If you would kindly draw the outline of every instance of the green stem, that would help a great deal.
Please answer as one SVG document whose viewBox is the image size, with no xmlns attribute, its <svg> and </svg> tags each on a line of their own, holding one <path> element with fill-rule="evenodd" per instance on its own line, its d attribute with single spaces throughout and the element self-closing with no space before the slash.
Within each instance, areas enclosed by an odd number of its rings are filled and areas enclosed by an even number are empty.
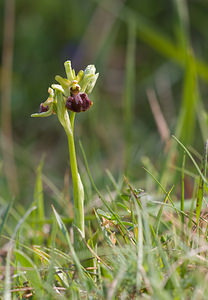
<svg viewBox="0 0 208 300">
<path fill-rule="evenodd" d="M 70 115 L 70 120 L 72 132 L 73 132 L 74 126 L 75 112 L 71 112 Z"/>
<path fill-rule="evenodd" d="M 77 228 L 79 228 L 84 238 L 85 233 L 84 230 L 84 192 L 83 187 L 78 170 L 76 156 L 76 155 L 73 132 L 71 130 L 71 134 L 67 133 L 69 149 L 70 162 L 73 185 L 74 203 L 74 223 Z M 75 250 L 77 248 L 76 245 L 78 242 L 79 238 L 79 234 L 75 228 L 74 233 Z"/>
<path fill-rule="evenodd" d="M 75 250 L 79 250 L 81 247 L 81 238 L 79 233 L 76 228 L 79 229 L 83 237 L 85 236 L 84 227 L 84 191 L 82 183 L 78 171 L 74 139 L 73 131 L 75 114 L 74 112 L 71 112 L 70 117 L 65 107 L 65 102 L 62 93 L 58 90 L 56 91 L 57 105 L 57 114 L 60 122 L 64 128 L 68 139 L 69 151 L 71 171 L 73 184 L 74 204 L 74 223 L 75 227 L 74 232 L 74 242 Z"/>
</svg>

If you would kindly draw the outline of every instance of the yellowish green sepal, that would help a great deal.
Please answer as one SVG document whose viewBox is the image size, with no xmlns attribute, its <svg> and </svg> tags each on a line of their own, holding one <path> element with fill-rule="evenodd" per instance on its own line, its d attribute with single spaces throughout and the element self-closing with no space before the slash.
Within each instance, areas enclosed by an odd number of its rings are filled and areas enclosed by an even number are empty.
<svg viewBox="0 0 208 300">
<path fill-rule="evenodd" d="M 36 113 L 32 114 L 31 117 L 47 117 L 53 114 L 53 105 L 51 105 L 48 110 L 44 112 Z"/>
</svg>

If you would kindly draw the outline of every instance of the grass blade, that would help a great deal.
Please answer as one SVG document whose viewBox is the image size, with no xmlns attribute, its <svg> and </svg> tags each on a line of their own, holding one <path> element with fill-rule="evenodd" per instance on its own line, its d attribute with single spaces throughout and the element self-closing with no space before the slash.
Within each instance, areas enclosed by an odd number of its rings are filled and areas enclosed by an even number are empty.
<svg viewBox="0 0 208 300">
<path fill-rule="evenodd" d="M 143 16 L 136 11 L 134 11 L 125 5 L 119 15 L 116 9 L 115 9 L 110 5 L 108 5 L 108 1 L 102 1 L 101 5 L 107 10 L 114 14 L 121 20 L 127 23 L 129 19 L 134 19 L 136 23 L 136 27 L 137 33 L 141 40 L 142 40 L 151 47 L 166 57 L 175 61 L 179 66 L 185 67 L 186 57 L 186 53 L 184 53 L 184 45 L 178 45 L 178 42 L 172 40 L 164 34 L 157 28 L 155 24 L 151 23 L 148 19 Z M 198 59 L 197 60 L 191 52 L 190 54 L 190 60 L 195 64 L 196 70 L 199 76 L 206 81 L 208 81 L 208 65 L 202 61 Z M 101 2 L 98 0 L 93 0 L 96 2 Z"/>
<path fill-rule="evenodd" d="M 33 212 L 31 217 L 35 220 L 37 221 L 36 226 L 34 224 L 36 230 L 40 233 L 42 232 L 43 221 L 45 216 L 44 209 L 43 187 L 42 180 L 42 170 L 43 166 L 44 158 L 42 158 L 38 166 L 36 173 L 36 180 L 34 192 L 34 205 L 38 206 L 37 207 L 37 210 Z M 35 244 L 39 244 L 41 245 L 43 241 L 43 238 L 41 234 L 38 234 L 38 236 L 34 238 L 34 242 Z"/>
<path fill-rule="evenodd" d="M 125 166 L 124 167 L 127 174 L 129 167 L 129 165 L 131 162 L 132 152 L 131 154 L 132 142 L 132 129 L 133 113 L 133 109 L 135 94 L 135 62 L 136 40 L 136 23 L 134 19 L 130 18 L 129 19 L 127 24 L 128 26 L 128 38 L 127 42 L 126 61 L 126 73 L 124 93 L 124 112 L 125 146 L 125 163 L 124 161 Z"/>
<path fill-rule="evenodd" d="M 193 163 L 195 167 L 202 179 L 206 185 L 207 187 L 208 185 L 208 183 L 205 177 L 202 173 L 196 162 L 191 154 L 185 146 L 173 135 L 174 136 L 172 136 L 177 143 L 182 147 L 189 157 Z"/>
<path fill-rule="evenodd" d="M 43 220 L 45 215 L 44 210 L 44 205 L 43 192 L 42 175 L 42 170 L 44 161 L 44 157 L 43 159 L 41 159 L 40 163 L 37 169 L 37 174 L 35 187 L 34 194 L 34 198 L 36 202 L 37 200 L 37 208 L 38 216 L 39 220 Z"/>
<path fill-rule="evenodd" d="M 176 132 L 176 136 L 184 143 L 189 145 L 192 142 L 194 134 L 195 124 L 196 108 L 198 99 L 197 94 L 197 80 L 196 67 L 189 53 L 187 53 L 186 62 L 185 78 L 184 79 L 183 90 L 182 105 L 181 105 L 179 118 L 177 123 Z"/>
<path fill-rule="evenodd" d="M 3 230 L 4 224 L 5 224 L 11 208 L 13 204 L 13 202 L 10 202 L 7 206 L 7 207 L 4 213 L 0 227 L 0 236 Z"/>
<path fill-rule="evenodd" d="M 153 174 L 151 174 L 148 170 L 144 168 L 145 171 L 152 176 L 152 177 L 158 184 L 164 193 L 165 193 L 169 200 L 175 210 L 175 212 L 178 214 L 176 215 L 180 215 L 178 213 L 177 207 L 176 209 L 175 205 L 170 196 L 166 191 L 159 181 L 155 178 Z"/>
<path fill-rule="evenodd" d="M 155 225 L 155 231 L 158 236 L 158 234 L 159 228 L 161 216 L 162 216 L 164 205 L 165 207 L 165 204 L 167 201 L 170 195 L 170 194 L 172 191 L 174 187 L 175 186 L 173 186 L 170 191 L 169 191 L 165 197 L 164 201 L 159 210 L 156 218 Z"/>
<path fill-rule="evenodd" d="M 186 157 L 184 152 L 182 167 L 182 172 L 181 176 L 182 175 L 181 190 L 181 211 L 184 212 L 184 196 L 185 192 L 184 187 L 184 177 L 185 163 L 185 159 Z M 181 215 L 182 224 L 184 225 L 184 214 Z"/>
<path fill-rule="evenodd" d="M 200 175 L 199 182 L 199 183 L 197 191 L 196 211 L 196 215 L 197 223 L 198 225 L 199 221 L 201 210 L 202 204 L 204 193 L 204 181 Z M 202 169 L 201 171 L 204 177 L 206 177 L 207 160 L 208 142 L 208 140 L 205 144 L 204 154 L 202 164 Z"/>
<path fill-rule="evenodd" d="M 22 267 L 26 268 L 26 276 L 30 282 L 32 287 L 36 290 L 40 288 L 41 286 L 41 279 L 40 275 L 36 266 L 31 259 L 27 256 L 25 252 L 23 252 L 20 250 L 16 249 L 14 252 L 16 257 L 17 262 L 19 262 Z"/>
<path fill-rule="evenodd" d="M 11 285 L 10 274 L 10 264 L 12 248 L 13 248 L 14 239 L 20 227 L 24 222 L 26 218 L 30 215 L 32 211 L 36 209 L 36 207 L 33 207 L 29 209 L 19 221 L 14 231 L 10 241 L 9 243 L 9 247 L 6 260 L 6 271 L 5 282 L 4 295 L 4 299 L 7 300 L 11 300 L 11 296 L 10 289 Z"/>
<path fill-rule="evenodd" d="M 98 223 L 100 228 L 101 228 L 101 230 L 103 233 L 105 239 L 109 246 L 112 247 L 113 245 L 108 233 L 105 227 L 105 226 L 102 225 L 102 222 L 99 217 L 95 209 L 94 208 L 94 212 Z"/>
<path fill-rule="evenodd" d="M 65 238 L 68 245 L 73 259 L 78 271 L 80 275 L 80 276 L 84 278 L 84 273 L 78 257 L 73 247 L 67 230 L 61 218 L 55 209 L 53 205 L 52 208 L 55 215 L 56 220 L 61 231 Z"/>
<path fill-rule="evenodd" d="M 136 201 L 137 200 L 134 200 L 137 214 L 138 233 L 137 251 L 137 282 L 137 289 L 139 290 L 141 286 L 142 276 L 141 277 L 141 272 L 143 261 L 143 227 L 141 214 L 141 210 L 138 205 Z"/>
<path fill-rule="evenodd" d="M 81 141 L 79 142 L 83 157 L 86 169 L 92 185 L 94 189 L 97 193 L 99 197 L 103 203 L 111 213 L 117 221 L 118 223 L 121 227 L 122 232 L 128 236 L 129 240 L 132 240 L 133 238 L 129 233 L 127 229 L 118 215 L 112 209 L 102 195 L 95 184 L 95 183 L 91 174 L 88 164 L 85 152 L 83 147 Z"/>
<path fill-rule="evenodd" d="M 8 251 L 8 253 L 6 259 L 6 264 L 5 281 L 4 294 L 4 298 L 2 299 L 6 300 L 10 300 L 12 299 L 11 296 L 11 291 L 10 293 L 11 288 L 10 273 L 10 265 L 11 255 L 11 251 Z"/>
</svg>

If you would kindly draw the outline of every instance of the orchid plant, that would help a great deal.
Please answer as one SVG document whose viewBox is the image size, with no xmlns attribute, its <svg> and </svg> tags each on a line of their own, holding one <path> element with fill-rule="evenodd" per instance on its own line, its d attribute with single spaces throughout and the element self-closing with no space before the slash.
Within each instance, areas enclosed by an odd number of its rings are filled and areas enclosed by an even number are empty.
<svg viewBox="0 0 208 300">
<path fill-rule="evenodd" d="M 74 224 L 79 230 L 84 238 L 85 234 L 84 225 L 84 191 L 82 182 L 78 170 L 74 139 L 74 121 L 76 113 L 83 112 L 89 109 L 93 103 L 88 97 L 88 96 L 92 91 L 99 75 L 96 70 L 94 65 L 88 65 L 84 71 L 80 70 L 77 75 L 71 65 L 71 61 L 67 60 L 64 64 L 67 78 L 64 78 L 58 75 L 54 77 L 58 84 L 52 84 L 48 90 L 49 96 L 46 101 L 40 104 L 39 113 L 32 114 L 32 117 L 47 117 L 53 114 L 57 115 L 59 121 L 65 130 L 68 140 L 71 171 L 73 184 L 74 206 Z M 75 249 L 79 249 L 79 234 L 76 228 L 74 231 L 74 241 Z"/>
</svg>

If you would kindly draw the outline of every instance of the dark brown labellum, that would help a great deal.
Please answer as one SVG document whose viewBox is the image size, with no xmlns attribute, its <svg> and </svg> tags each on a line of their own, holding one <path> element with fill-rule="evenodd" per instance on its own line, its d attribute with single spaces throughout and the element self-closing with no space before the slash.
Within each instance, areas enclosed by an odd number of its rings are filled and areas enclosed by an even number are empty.
<svg viewBox="0 0 208 300">
<path fill-rule="evenodd" d="M 47 104 L 45 107 L 43 103 L 40 104 L 39 113 L 46 112 L 49 110 L 49 106 Z"/>
<path fill-rule="evenodd" d="M 69 96 L 66 102 L 66 108 L 74 112 L 82 112 L 88 110 L 91 106 L 93 104 L 88 97 L 86 93 L 78 93 L 71 96 Z"/>
</svg>

